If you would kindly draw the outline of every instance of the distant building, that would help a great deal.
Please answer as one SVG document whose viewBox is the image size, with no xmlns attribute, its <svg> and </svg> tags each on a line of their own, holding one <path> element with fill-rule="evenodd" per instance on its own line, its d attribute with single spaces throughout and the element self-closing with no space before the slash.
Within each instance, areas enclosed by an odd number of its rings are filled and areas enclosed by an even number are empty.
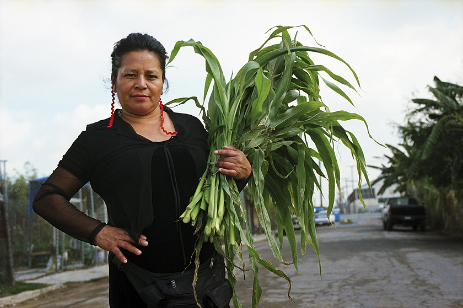
<svg viewBox="0 0 463 308">
<path fill-rule="evenodd" d="M 379 190 L 382 185 L 382 180 L 371 187 L 371 191 L 367 184 L 362 186 L 360 192 L 362 196 L 365 206 L 360 202 L 359 195 L 359 189 L 357 188 L 348 196 L 347 201 L 347 207 L 346 209 L 347 213 L 356 213 L 368 211 L 369 212 L 375 212 L 380 210 L 384 200 L 390 197 L 396 197 L 401 195 L 393 190 L 397 187 L 394 185 L 388 188 L 383 194 L 379 196 L 376 194 Z"/>
</svg>

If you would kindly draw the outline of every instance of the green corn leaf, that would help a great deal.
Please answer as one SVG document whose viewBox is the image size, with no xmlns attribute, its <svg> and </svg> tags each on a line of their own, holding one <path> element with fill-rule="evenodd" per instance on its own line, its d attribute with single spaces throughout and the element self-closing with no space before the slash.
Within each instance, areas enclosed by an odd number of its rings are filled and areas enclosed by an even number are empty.
<svg viewBox="0 0 463 308">
<path fill-rule="evenodd" d="M 292 260 L 297 271 L 298 270 L 297 257 L 297 246 L 294 228 L 293 226 L 290 209 L 288 208 L 288 204 L 291 204 L 291 200 L 284 197 L 284 193 L 280 189 L 282 183 L 276 182 L 272 177 L 268 176 L 266 178 L 266 184 L 271 192 L 272 197 L 276 216 L 278 221 L 282 224 L 286 232 L 286 236 L 289 244 L 291 252 Z"/>
<path fill-rule="evenodd" d="M 269 94 L 271 82 L 263 73 L 262 68 L 259 68 L 255 78 L 255 82 L 258 95 L 257 99 L 252 103 L 252 110 L 250 116 L 250 121 L 253 122 L 261 116 L 262 112 L 262 107 L 264 102 Z"/>
<path fill-rule="evenodd" d="M 296 100 L 300 95 L 300 91 L 298 90 L 293 89 L 288 91 L 287 92 L 283 101 L 283 104 L 287 105 L 292 102 Z"/>
<path fill-rule="evenodd" d="M 241 68 L 236 77 L 236 83 L 239 87 L 239 92 L 243 92 L 245 86 L 248 82 L 246 81 L 250 79 L 254 80 L 248 76 L 252 76 L 251 77 L 256 73 L 257 70 L 261 71 L 262 70 L 258 63 L 254 61 L 249 61 Z"/>
<path fill-rule="evenodd" d="M 324 167 L 326 170 L 328 178 L 329 193 L 328 208 L 328 213 L 330 213 L 334 203 L 335 191 L 335 184 L 339 185 L 338 173 L 339 169 L 336 170 L 337 164 L 335 155 L 333 149 L 331 148 L 328 140 L 324 134 L 317 130 L 313 130 L 308 133 L 315 144 L 322 159 Z"/>
<path fill-rule="evenodd" d="M 262 292 L 262 290 L 260 282 L 258 278 L 258 268 L 257 263 L 255 257 L 254 257 L 250 254 L 249 258 L 249 262 L 254 273 L 253 282 L 252 306 L 253 308 L 258 306 L 258 304 L 260 300 Z M 246 234 L 250 234 L 249 232 Z"/>
<path fill-rule="evenodd" d="M 333 58 L 345 64 L 349 69 L 352 73 L 358 85 L 360 85 L 357 75 L 348 63 L 333 53 L 325 49 L 315 47 L 301 46 L 291 47 L 289 49 L 290 52 L 305 51 L 313 52 L 322 54 Z M 264 54 L 258 57 L 251 59 L 257 62 L 262 66 L 266 65 L 271 60 L 280 56 L 287 53 L 289 51 L 285 49 L 275 49 Z"/>
<path fill-rule="evenodd" d="M 277 27 L 273 27 L 267 31 L 267 32 L 273 29 L 274 28 L 276 28 L 276 30 L 274 30 L 266 41 L 257 49 L 250 53 L 249 57 L 249 61 L 251 61 L 260 50 L 264 47 L 267 42 L 274 38 L 278 37 L 282 32 L 286 31 L 291 28 L 293 27 L 289 26 L 284 26 L 286 27 L 279 26 L 275 26 Z"/>
<path fill-rule="evenodd" d="M 340 95 L 348 101 L 353 105 L 353 103 L 349 97 L 335 84 L 327 80 L 322 77 L 321 77 L 325 84 L 334 91 Z"/>
<path fill-rule="evenodd" d="M 284 74 L 279 83 L 275 92 L 275 96 L 272 101 L 269 107 L 268 115 L 266 120 L 267 126 L 269 121 L 274 118 L 277 113 L 280 106 L 286 94 L 287 88 L 290 83 L 292 74 L 292 67 L 294 63 L 295 53 L 291 53 L 288 57 Z"/>
<path fill-rule="evenodd" d="M 347 80 L 340 76 L 331 72 L 329 69 L 322 65 L 313 65 L 306 68 L 308 70 L 324 71 L 325 72 L 332 78 L 336 81 L 342 84 L 347 86 L 356 92 L 358 91 L 347 81 Z"/>
<path fill-rule="evenodd" d="M 209 88 L 213 79 L 213 76 L 211 74 L 207 74 L 205 81 L 205 84 L 203 98 L 203 105 L 205 101 L 205 99 L 207 96 L 207 94 L 209 90 Z"/>
<path fill-rule="evenodd" d="M 235 225 L 237 226 L 242 240 L 247 247 L 250 254 L 260 265 L 266 268 L 266 269 L 288 281 L 289 285 L 288 293 L 288 297 L 290 297 L 290 291 L 291 281 L 287 274 L 280 270 L 277 270 L 268 260 L 262 259 L 256 250 L 252 242 L 252 238 L 249 242 L 248 238 L 241 227 L 242 223 L 239 219 L 237 214 L 234 208 L 230 206 L 230 211 L 235 218 Z M 260 289 L 260 284 L 254 280 L 254 283 L 257 283 Z M 282 263 L 287 264 L 281 260 L 281 254 L 279 259 L 280 259 Z M 273 242 L 276 244 L 272 235 Z"/>
<path fill-rule="evenodd" d="M 250 140 L 246 143 L 245 147 L 245 151 L 251 150 L 251 149 L 259 147 L 265 142 L 266 136 L 262 134 L 261 134 L 256 137 Z"/>
<path fill-rule="evenodd" d="M 288 146 L 294 143 L 293 141 L 281 141 L 273 143 L 272 144 L 270 149 L 271 151 L 275 151 L 279 148 L 284 146 Z"/>
<path fill-rule="evenodd" d="M 339 88 L 340 84 L 356 91 L 355 87 L 343 77 L 334 73 L 324 65 L 316 64 L 309 55 L 315 53 L 333 58 L 347 66 L 360 87 L 357 75 L 346 61 L 324 48 L 305 46 L 296 39 L 297 34 L 292 38 L 289 32 L 293 27 L 273 27 L 267 40 L 258 48 L 250 53 L 249 61 L 226 83 L 220 64 L 214 54 L 199 42 L 193 40 L 176 42 L 169 63 L 174 60 L 182 47 L 192 47 L 196 53 L 204 58 L 207 73 L 204 88 L 202 106 L 196 98 L 175 99 L 168 104 L 182 104 L 191 99 L 201 110 L 206 128 L 209 134 L 208 143 L 210 147 L 209 161 L 215 161 L 214 150 L 225 145 L 233 145 L 243 151 L 252 165 L 253 178 L 248 184 L 258 217 L 274 256 L 281 264 L 288 264 L 282 259 L 283 240 L 282 233 L 286 232 L 294 265 L 297 270 L 297 248 L 291 217 L 292 212 L 297 215 L 301 226 L 301 250 L 304 254 L 308 245 L 317 253 L 321 275 L 319 248 L 313 216 L 313 196 L 316 189 L 320 190 L 319 175 L 328 180 L 328 213 L 332 211 L 336 187 L 340 188 L 340 174 L 333 142 L 338 142 L 350 149 L 357 166 L 360 187 L 363 176 L 369 184 L 363 152 L 355 136 L 340 125 L 339 121 L 358 120 L 363 122 L 369 135 L 368 125 L 360 115 L 343 111 L 331 112 L 321 99 L 319 81 L 320 77 L 329 88 L 352 104 L 352 100 Z M 236 279 L 233 272 L 235 258 L 244 266 L 241 245 L 247 246 L 249 254 L 249 261 L 254 272 L 252 307 L 257 307 L 262 291 L 258 277 L 258 264 L 289 282 L 288 297 L 292 282 L 285 273 L 260 257 L 254 246 L 244 207 L 233 179 L 226 177 L 219 173 L 217 166 L 208 167 L 204 195 L 210 195 L 210 180 L 214 175 L 219 179 L 215 196 L 224 195 L 225 209 L 222 229 L 217 226 L 218 222 L 212 223 L 221 235 L 204 237 L 205 213 L 204 209 L 198 216 L 196 229 L 202 240 L 213 240 L 217 251 L 225 255 L 229 280 L 233 288 L 233 302 L 235 307 L 242 307 L 235 289 Z M 269 214 L 270 205 L 275 209 L 279 244 L 275 240 L 271 230 Z M 218 202 L 203 199 L 200 206 L 212 206 Z M 321 73 L 328 75 L 330 80 L 322 79 Z M 213 217 L 217 217 L 215 209 L 210 208 Z M 301 26 L 312 36 L 308 27 Z M 267 44 L 278 38 L 278 43 Z M 318 160 L 323 166 L 323 170 L 318 164 Z"/>
<path fill-rule="evenodd" d="M 313 105 L 310 103 L 302 103 L 291 108 L 282 114 L 275 116 L 274 119 L 269 121 L 267 125 L 271 128 L 275 128 L 277 127 L 281 128 L 295 124 L 299 119 L 303 115 L 312 110 L 313 110 Z"/>
<path fill-rule="evenodd" d="M 180 41 L 175 45 L 174 50 L 178 49 L 185 46 L 192 46 L 197 54 L 200 54 L 206 61 L 206 70 L 213 78 L 214 82 L 214 86 L 217 90 L 220 98 L 217 103 L 221 102 L 227 104 L 225 89 L 226 85 L 225 79 L 220 65 L 217 59 L 213 53 L 199 42 L 195 42 L 194 40 L 190 40 L 185 42 Z"/>
<path fill-rule="evenodd" d="M 270 131 L 269 138 L 277 138 L 286 139 L 291 138 L 298 135 L 299 134 L 303 133 L 305 131 L 303 128 L 291 126 L 289 126 L 281 129 L 277 129 Z"/>
<path fill-rule="evenodd" d="M 296 196 L 295 201 L 295 203 L 299 209 L 302 208 L 304 198 L 305 196 L 306 180 L 305 159 L 306 161 L 305 154 L 305 147 L 303 144 L 299 144 L 298 147 L 298 162 L 296 168 L 296 174 L 298 179 L 297 186 L 297 190 L 295 196 Z M 300 216 L 301 212 L 302 211 L 298 211 Z"/>
<path fill-rule="evenodd" d="M 260 136 L 261 135 L 266 134 L 266 131 L 264 127 L 262 126 L 263 127 L 258 127 L 252 130 L 245 133 L 239 138 L 239 142 L 242 143 L 248 142 Z"/>
<path fill-rule="evenodd" d="M 293 165 L 285 158 L 281 156 L 277 153 L 273 153 L 269 158 L 271 167 L 279 178 L 284 179 L 288 178 L 290 175 L 294 170 Z"/>
<path fill-rule="evenodd" d="M 271 249 L 274 256 L 278 261 L 284 263 L 280 252 L 271 231 L 270 222 L 267 210 L 262 198 L 263 192 L 264 176 L 261 171 L 261 166 L 263 162 L 263 151 L 256 149 L 254 155 L 254 160 L 252 165 L 253 173 L 253 178 L 256 190 L 256 194 L 254 199 L 257 215 L 260 222 L 265 233 Z"/>
</svg>

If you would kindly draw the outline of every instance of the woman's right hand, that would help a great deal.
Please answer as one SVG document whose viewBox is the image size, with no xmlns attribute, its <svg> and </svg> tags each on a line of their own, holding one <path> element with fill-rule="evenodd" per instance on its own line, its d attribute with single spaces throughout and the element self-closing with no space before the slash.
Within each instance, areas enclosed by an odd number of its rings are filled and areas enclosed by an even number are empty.
<svg viewBox="0 0 463 308">
<path fill-rule="evenodd" d="M 132 244 L 136 244 L 126 231 L 122 229 L 107 225 L 101 229 L 95 237 L 94 242 L 101 248 L 111 252 L 115 254 L 115 255 L 121 262 L 126 263 L 127 259 L 123 254 L 120 249 L 124 249 L 139 256 L 142 252 Z M 147 237 L 141 234 L 138 245 L 144 246 L 148 246 Z"/>
</svg>

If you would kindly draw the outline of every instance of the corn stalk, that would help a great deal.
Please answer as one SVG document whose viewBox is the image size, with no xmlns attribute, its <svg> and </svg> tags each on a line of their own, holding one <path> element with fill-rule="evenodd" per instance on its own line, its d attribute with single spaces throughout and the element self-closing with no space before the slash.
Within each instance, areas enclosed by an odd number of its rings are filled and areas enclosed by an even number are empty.
<svg viewBox="0 0 463 308">
<path fill-rule="evenodd" d="M 236 76 L 226 82 L 219 62 L 213 53 L 199 42 L 193 40 L 177 42 L 171 54 L 170 62 L 174 60 L 180 48 L 190 46 L 205 59 L 207 74 L 202 105 L 196 97 L 174 99 L 167 104 L 181 104 L 193 99 L 201 110 L 206 128 L 209 133 L 209 164 L 188 207 L 181 217 L 185 223 L 194 225 L 199 236 L 198 248 L 205 241 L 213 241 L 217 251 L 227 259 L 228 278 L 234 288 L 236 280 L 233 274 L 235 256 L 243 264 L 241 245 L 245 245 L 249 253 L 249 262 L 254 274 L 252 307 L 257 307 L 262 292 L 258 277 L 258 264 L 289 282 L 288 298 L 290 294 L 291 281 L 288 275 L 260 257 L 254 246 L 245 210 L 233 179 L 219 173 L 213 163 L 217 158 L 213 151 L 225 145 L 232 145 L 244 152 L 252 166 L 252 177 L 248 184 L 259 220 L 274 256 L 280 263 L 290 264 L 283 260 L 281 252 L 284 232 L 287 236 L 294 266 L 298 270 L 296 237 L 291 217 L 294 212 L 301 224 L 301 252 L 306 253 L 307 244 L 319 255 L 319 250 L 313 217 L 314 209 L 312 198 L 315 189 L 320 189 L 318 175 L 328 179 L 328 218 L 333 208 L 336 187 L 340 192 L 340 172 L 333 146 L 335 140 L 350 149 L 353 157 L 356 161 L 360 188 L 363 175 L 369 185 L 363 152 L 355 136 L 341 126 L 340 121 L 353 120 L 363 121 L 368 132 L 367 122 L 360 115 L 343 111 L 330 112 L 320 97 L 320 79 L 331 89 L 352 104 L 351 100 L 338 85 L 345 86 L 356 91 L 355 87 L 342 77 L 332 72 L 326 66 L 314 64 L 308 53 L 322 54 L 342 62 L 348 67 L 360 88 L 357 75 L 347 62 L 324 48 L 304 46 L 289 34 L 290 27 L 277 26 L 262 46 L 250 53 L 249 60 L 238 72 Z M 278 243 L 272 233 L 269 216 L 270 202 L 275 209 L 278 232 Z M 235 291 L 232 299 L 235 307 L 242 307 Z M 268 44 L 275 39 L 280 41 L 276 44 Z M 318 160 L 323 164 L 323 169 L 319 167 Z M 205 103 L 207 95 L 209 100 L 206 108 Z M 302 27 L 311 34 L 306 25 Z M 323 78 L 320 73 L 328 76 Z"/>
</svg>

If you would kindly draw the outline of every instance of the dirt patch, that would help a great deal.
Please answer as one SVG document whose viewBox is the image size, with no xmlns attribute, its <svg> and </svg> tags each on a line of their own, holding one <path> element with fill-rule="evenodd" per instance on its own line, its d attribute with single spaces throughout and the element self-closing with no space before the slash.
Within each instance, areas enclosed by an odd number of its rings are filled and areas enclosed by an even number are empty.
<svg viewBox="0 0 463 308">
<path fill-rule="evenodd" d="M 66 283 L 64 288 L 62 288 L 48 292 L 37 297 L 17 304 L 14 307 L 31 308 L 65 307 L 82 308 L 86 308 L 90 307 L 95 308 L 109 308 L 108 293 L 109 285 L 108 278 L 106 277 L 85 282 L 72 282 Z M 3 307 L 13 307 L 8 304 Z"/>
</svg>

